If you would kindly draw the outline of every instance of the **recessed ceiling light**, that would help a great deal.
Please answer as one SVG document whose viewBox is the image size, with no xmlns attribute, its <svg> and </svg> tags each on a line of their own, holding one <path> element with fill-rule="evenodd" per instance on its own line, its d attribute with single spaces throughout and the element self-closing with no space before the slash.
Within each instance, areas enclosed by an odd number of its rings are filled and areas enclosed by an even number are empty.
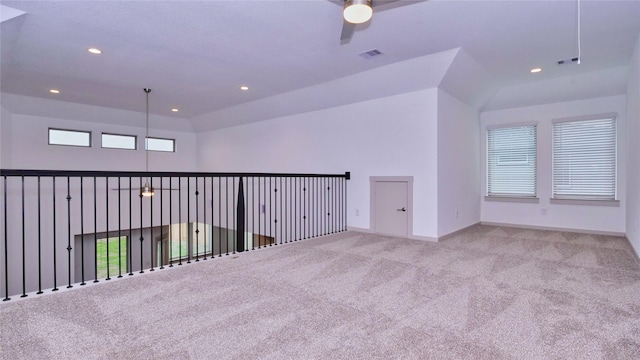
<svg viewBox="0 0 640 360">
<path fill-rule="evenodd" d="M 242 86 L 239 88 L 243 91 L 245 91 L 249 90 L 249 87 L 248 86 Z"/>
<path fill-rule="evenodd" d="M 95 48 L 89 48 L 88 51 L 93 54 L 100 54 L 103 52 L 99 49 Z"/>
<path fill-rule="evenodd" d="M 55 94 L 59 94 L 60 92 L 59 90 L 55 89 L 50 89 L 49 92 Z"/>
<path fill-rule="evenodd" d="M 180 110 L 177 108 L 172 108 L 171 111 L 173 112 L 177 112 Z"/>
<path fill-rule="evenodd" d="M 540 68 L 534 68 L 529 71 L 532 73 L 538 73 L 542 71 L 542 69 Z"/>
</svg>

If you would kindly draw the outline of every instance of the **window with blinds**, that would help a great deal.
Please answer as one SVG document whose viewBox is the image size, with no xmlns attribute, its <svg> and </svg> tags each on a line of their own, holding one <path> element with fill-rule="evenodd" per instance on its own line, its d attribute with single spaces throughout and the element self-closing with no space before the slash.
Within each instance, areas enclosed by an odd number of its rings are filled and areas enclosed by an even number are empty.
<svg viewBox="0 0 640 360">
<path fill-rule="evenodd" d="M 615 116 L 610 118 L 576 121 L 570 121 L 554 122 L 553 127 L 553 199 L 602 200 L 616 200 L 616 127 Z"/>
<path fill-rule="evenodd" d="M 487 196 L 536 197 L 537 169 L 537 129 L 535 125 L 487 129 Z"/>
</svg>

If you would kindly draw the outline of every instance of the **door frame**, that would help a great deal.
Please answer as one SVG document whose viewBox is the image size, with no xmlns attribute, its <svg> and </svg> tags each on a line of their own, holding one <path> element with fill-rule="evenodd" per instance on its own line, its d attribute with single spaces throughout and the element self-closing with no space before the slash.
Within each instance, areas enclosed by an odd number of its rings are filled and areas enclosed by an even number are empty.
<svg viewBox="0 0 640 360">
<path fill-rule="evenodd" d="M 410 239 L 413 235 L 413 188 L 414 176 L 370 176 L 370 228 L 373 233 L 376 233 L 375 218 L 376 218 L 375 209 L 376 202 L 375 201 L 375 197 L 376 183 L 381 182 L 403 182 L 407 184 L 407 210 L 408 214 L 407 223 L 407 234 Z"/>
</svg>

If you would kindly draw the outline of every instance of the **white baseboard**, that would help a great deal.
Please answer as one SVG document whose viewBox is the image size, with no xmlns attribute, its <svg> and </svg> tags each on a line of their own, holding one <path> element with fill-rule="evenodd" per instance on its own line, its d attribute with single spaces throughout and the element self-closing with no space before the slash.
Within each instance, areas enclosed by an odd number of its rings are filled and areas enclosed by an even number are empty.
<svg viewBox="0 0 640 360">
<path fill-rule="evenodd" d="M 469 228 L 479 224 L 481 223 L 479 222 L 472 224 L 462 228 L 449 233 L 438 237 L 438 241 L 441 241 L 454 236 L 464 231 Z"/>
<path fill-rule="evenodd" d="M 416 235 L 410 235 L 409 238 L 410 239 L 423 241 L 432 242 L 437 242 L 440 240 L 437 238 L 424 236 Z"/>
<path fill-rule="evenodd" d="M 367 233 L 373 233 L 372 229 L 364 228 L 357 227 L 347 226 L 347 230 L 350 231 L 360 232 Z"/>
<path fill-rule="evenodd" d="M 407 238 L 417 240 L 433 242 L 437 242 L 439 240 L 436 238 L 431 237 L 416 235 L 411 235 Z M 374 232 L 372 229 L 356 227 L 348 226 L 347 229 L 348 231 L 352 231 L 365 233 L 369 233 L 373 234 Z"/>
<path fill-rule="evenodd" d="M 626 234 L 622 232 L 600 231 L 596 230 L 590 230 L 571 228 L 551 227 L 530 225 L 516 224 L 507 223 L 489 222 L 484 222 L 484 221 L 479 223 L 482 225 L 497 226 L 519 228 L 525 229 L 540 230 L 558 231 L 578 233 L 600 235 L 626 237 Z"/>
</svg>

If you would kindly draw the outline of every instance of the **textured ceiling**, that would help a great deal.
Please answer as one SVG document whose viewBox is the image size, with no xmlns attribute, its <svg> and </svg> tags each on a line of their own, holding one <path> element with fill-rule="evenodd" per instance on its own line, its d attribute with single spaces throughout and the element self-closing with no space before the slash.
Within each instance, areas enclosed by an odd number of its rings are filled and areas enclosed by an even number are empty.
<svg viewBox="0 0 640 360">
<path fill-rule="evenodd" d="M 555 61 L 577 56 L 577 1 L 400 1 L 384 10 L 375 12 L 371 23 L 358 27 L 350 43 L 341 43 L 339 39 L 342 25 L 340 6 L 327 0 L 257 1 L 2 1 L 2 5 L 27 12 L 1 23 L 1 92 L 144 112 L 144 87 L 152 88 L 152 113 L 190 119 L 265 100 L 284 93 L 325 83 L 400 61 L 460 48 L 491 75 L 493 89 L 524 89 L 520 98 L 511 91 L 494 91 L 479 108 L 500 108 L 536 102 L 535 85 L 582 76 L 599 79 L 584 84 L 600 86 L 610 80 L 609 93 L 618 92 L 640 30 L 640 1 L 582 1 L 582 65 L 557 66 Z M 356 54 L 377 48 L 385 54 L 367 61 Z M 382 89 L 372 87 L 360 96 L 375 98 Z M 309 97 L 309 108 L 320 107 L 323 99 Z M 88 54 L 89 46 L 104 50 L 100 56 Z M 544 69 L 533 76 L 528 70 L 538 65 Z M 447 81 L 464 87 L 464 77 Z M 558 89 L 555 101 L 562 101 L 563 89 Z M 250 85 L 250 91 L 240 92 L 239 85 Z M 54 96 L 47 91 L 52 87 L 62 92 Z M 170 113 L 172 107 L 180 107 L 180 113 Z M 608 95 L 591 90 L 591 96 Z"/>
</svg>

